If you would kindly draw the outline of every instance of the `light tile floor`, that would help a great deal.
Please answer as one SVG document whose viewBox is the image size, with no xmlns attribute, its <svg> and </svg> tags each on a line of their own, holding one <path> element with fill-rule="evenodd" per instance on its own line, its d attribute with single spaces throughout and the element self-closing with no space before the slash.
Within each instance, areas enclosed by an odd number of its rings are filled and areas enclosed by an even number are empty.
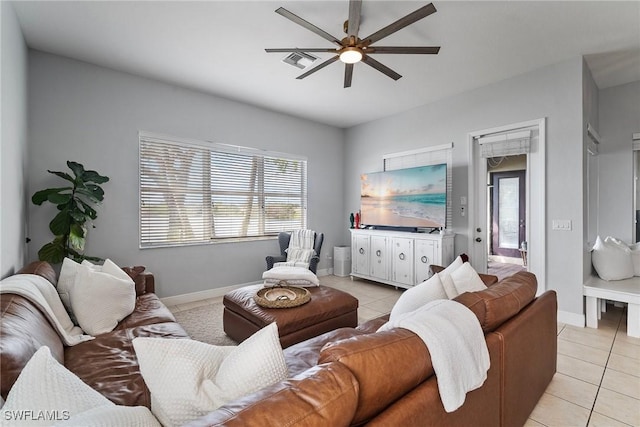
<svg viewBox="0 0 640 427">
<path fill-rule="evenodd" d="M 626 336 L 626 310 L 607 305 L 608 309 L 599 322 L 599 329 L 582 328 L 561 324 L 557 327 L 558 345 L 557 373 L 524 426 L 571 427 L 597 427 L 640 426 L 640 339 Z M 320 276 L 321 284 L 349 292 L 359 300 L 358 318 L 360 324 L 389 312 L 403 291 L 390 286 L 358 279 L 352 280 L 348 277 Z M 172 307 L 173 312 L 221 301 L 221 297 Z"/>
</svg>

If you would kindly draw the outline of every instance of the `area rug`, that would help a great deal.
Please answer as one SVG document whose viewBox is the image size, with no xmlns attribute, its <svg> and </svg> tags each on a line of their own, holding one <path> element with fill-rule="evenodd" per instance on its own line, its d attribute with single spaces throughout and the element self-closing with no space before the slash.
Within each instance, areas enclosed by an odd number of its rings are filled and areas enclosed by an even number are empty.
<svg viewBox="0 0 640 427">
<path fill-rule="evenodd" d="M 173 313 L 176 320 L 182 326 L 192 339 L 210 344 L 217 345 L 235 346 L 237 343 L 226 335 L 223 330 L 222 318 L 224 305 L 220 302 Z"/>
</svg>

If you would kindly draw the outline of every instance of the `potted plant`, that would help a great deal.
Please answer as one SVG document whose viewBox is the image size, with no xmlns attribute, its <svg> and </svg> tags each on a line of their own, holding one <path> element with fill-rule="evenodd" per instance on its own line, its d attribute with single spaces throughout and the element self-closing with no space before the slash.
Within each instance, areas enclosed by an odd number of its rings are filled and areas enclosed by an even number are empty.
<svg viewBox="0 0 640 427">
<path fill-rule="evenodd" d="M 54 264 L 60 264 L 66 256 L 79 262 L 85 259 L 93 261 L 99 261 L 103 259 L 96 257 L 90 257 L 83 254 L 87 232 L 87 224 L 91 224 L 95 228 L 91 222 L 97 218 L 97 213 L 94 207 L 104 200 L 104 192 L 100 185 L 110 180 L 107 176 L 103 176 L 92 170 L 86 170 L 82 164 L 75 162 L 67 161 L 67 166 L 71 169 L 73 177 L 69 173 L 47 170 L 51 173 L 71 183 L 71 186 L 44 189 L 35 193 L 32 197 L 32 202 L 38 206 L 47 201 L 57 206 L 58 212 L 49 224 L 49 228 L 55 237 L 53 241 L 44 245 L 38 252 L 39 259 Z"/>
</svg>

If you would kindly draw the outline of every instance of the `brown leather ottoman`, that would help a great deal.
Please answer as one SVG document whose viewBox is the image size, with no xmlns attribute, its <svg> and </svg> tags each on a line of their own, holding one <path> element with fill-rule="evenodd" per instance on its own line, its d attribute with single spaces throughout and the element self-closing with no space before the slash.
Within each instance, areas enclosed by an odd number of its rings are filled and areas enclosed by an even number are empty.
<svg viewBox="0 0 640 427">
<path fill-rule="evenodd" d="M 307 303 L 298 307 L 274 309 L 264 308 L 256 304 L 253 298 L 256 292 L 264 286 L 260 284 L 244 287 L 227 293 L 223 299 L 224 310 L 223 317 L 223 325 L 225 333 L 231 338 L 239 342 L 244 340 L 265 326 L 275 321 L 278 326 L 281 345 L 284 348 L 318 335 L 343 327 L 356 327 L 358 320 L 357 316 L 358 300 L 348 293 L 328 287 L 323 286 L 307 288 L 311 295 L 311 300 Z"/>
</svg>

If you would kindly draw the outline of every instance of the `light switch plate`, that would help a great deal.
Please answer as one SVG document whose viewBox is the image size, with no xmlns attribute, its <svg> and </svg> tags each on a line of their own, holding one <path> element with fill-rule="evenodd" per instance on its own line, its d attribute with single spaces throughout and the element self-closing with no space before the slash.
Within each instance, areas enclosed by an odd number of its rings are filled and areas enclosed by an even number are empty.
<svg viewBox="0 0 640 427">
<path fill-rule="evenodd" d="M 569 231 L 573 230 L 572 229 L 572 224 L 571 220 L 552 220 L 552 230 Z"/>
</svg>

